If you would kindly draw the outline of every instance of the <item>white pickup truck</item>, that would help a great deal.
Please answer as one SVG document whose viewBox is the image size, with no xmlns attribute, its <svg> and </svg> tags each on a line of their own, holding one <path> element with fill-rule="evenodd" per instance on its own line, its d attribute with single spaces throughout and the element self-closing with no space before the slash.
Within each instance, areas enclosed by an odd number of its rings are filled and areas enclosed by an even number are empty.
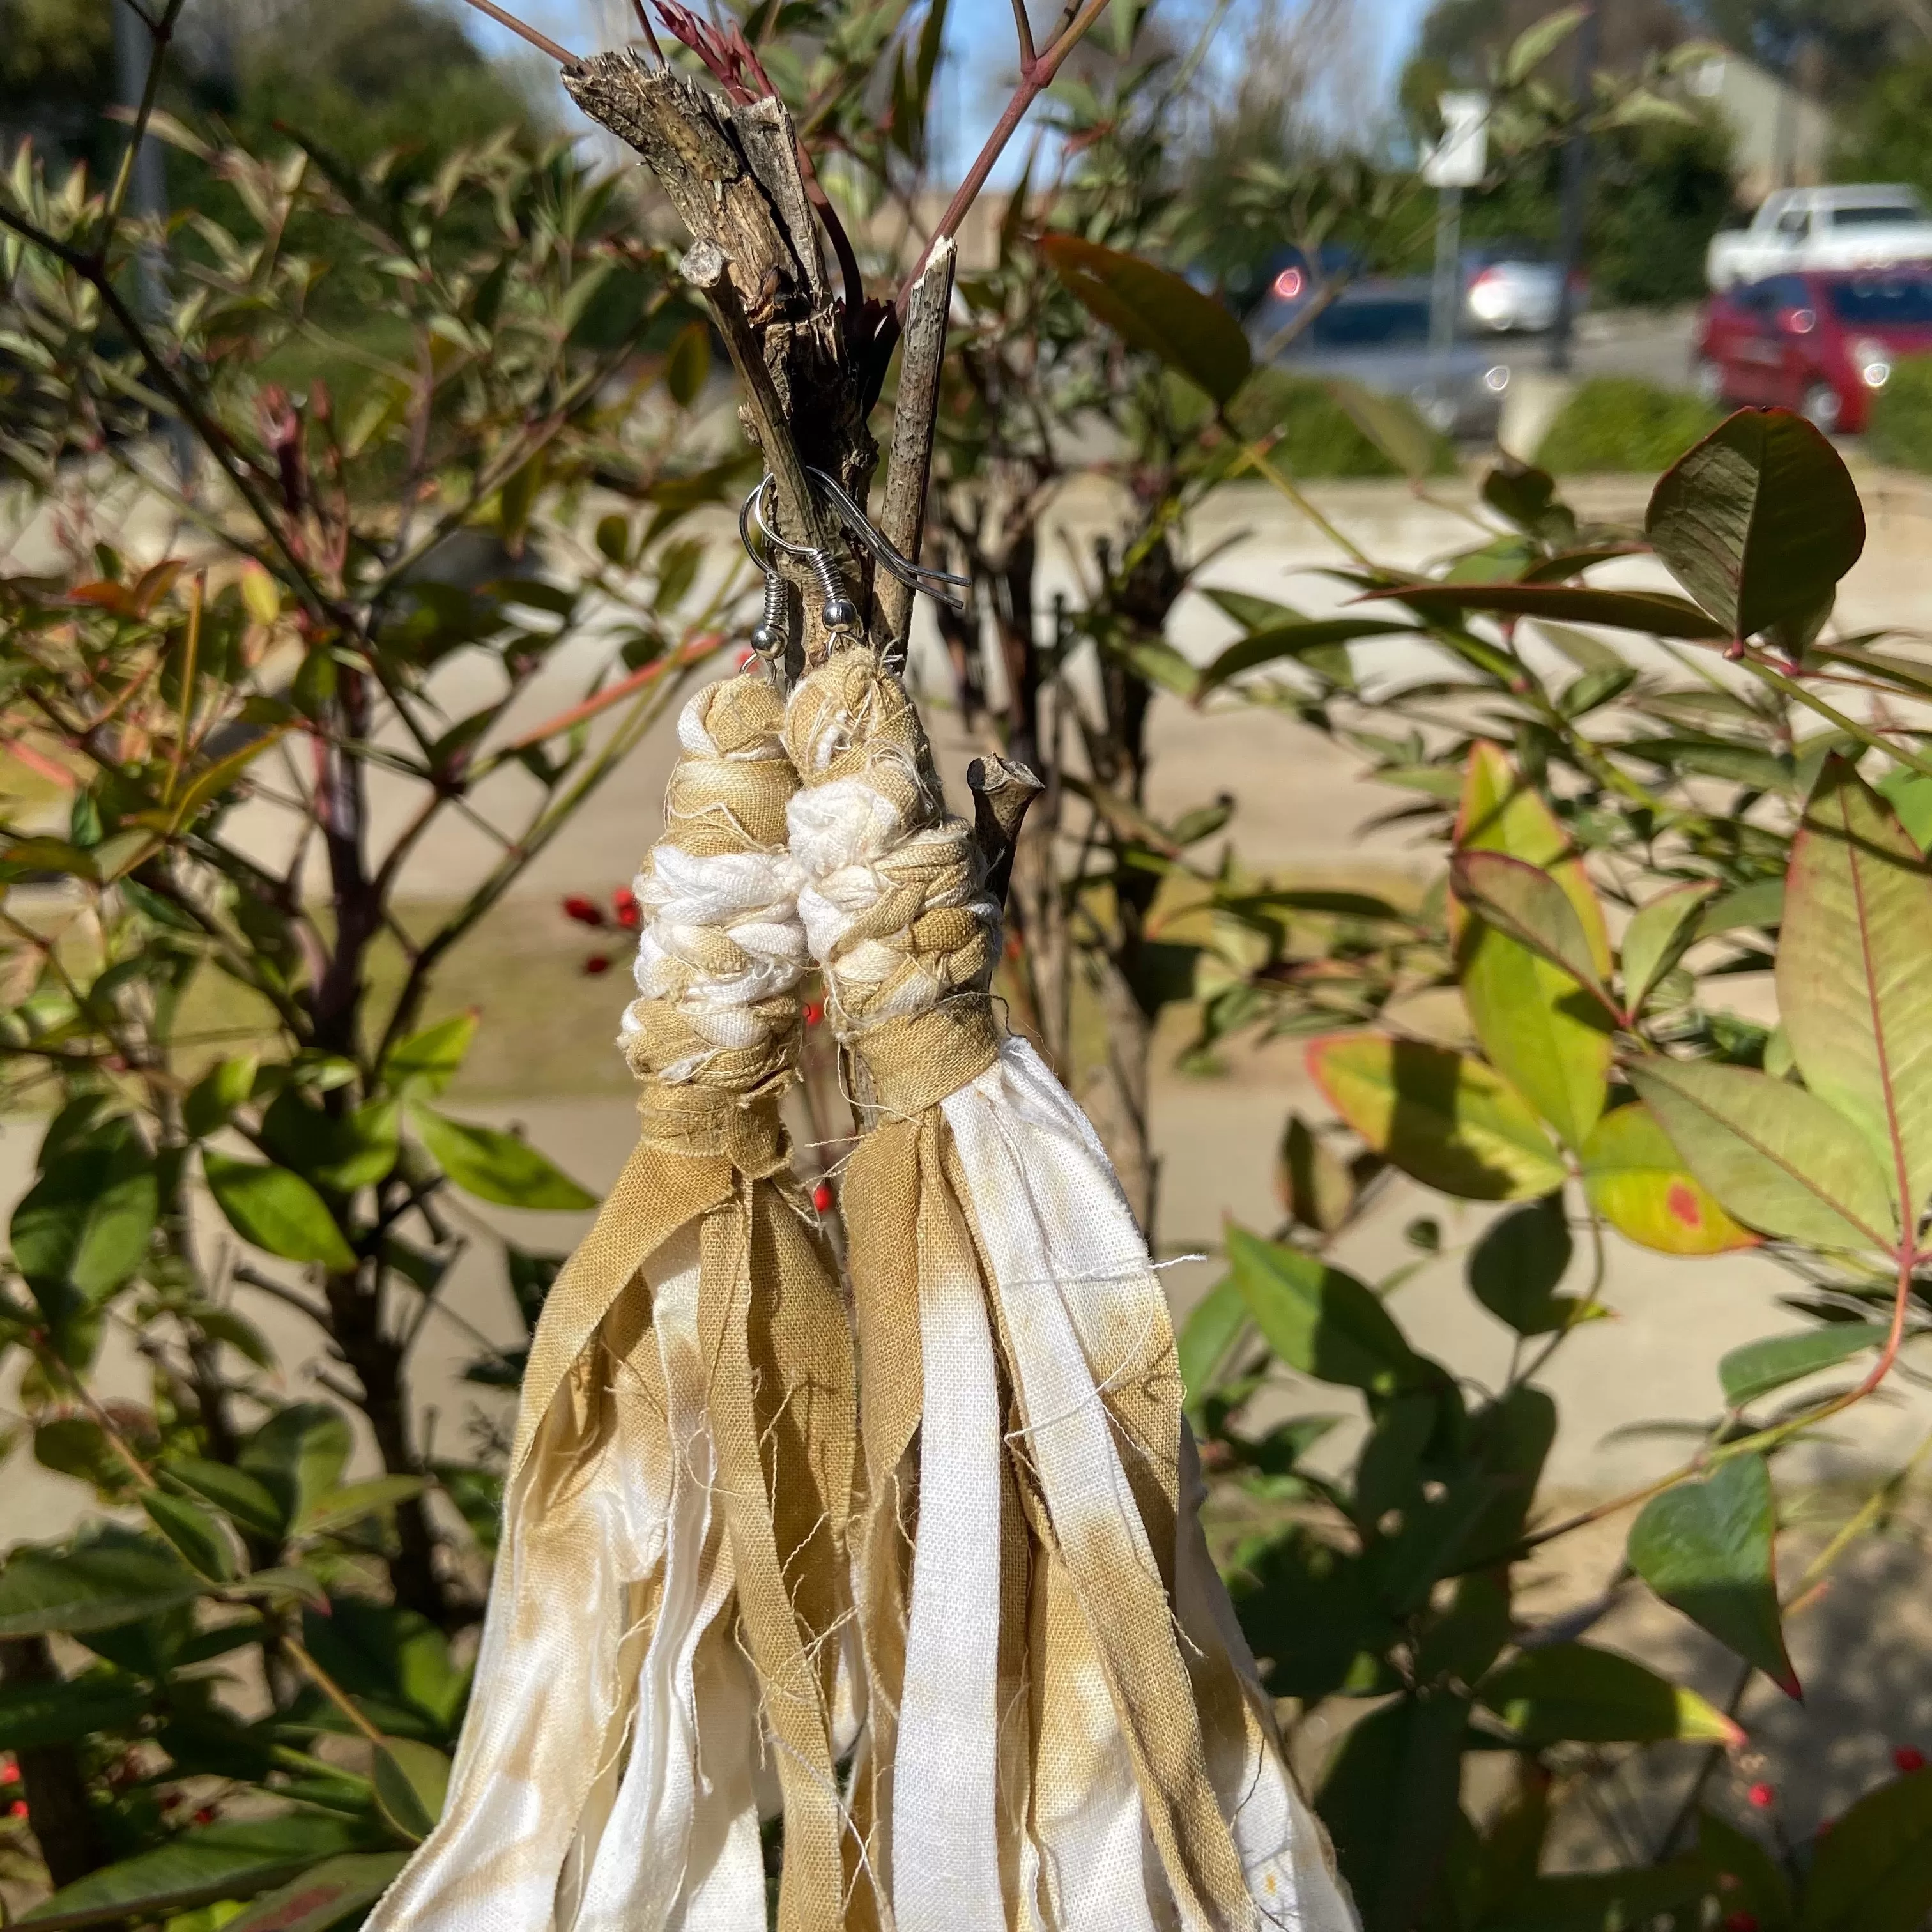
<svg viewBox="0 0 1932 1932">
<path fill-rule="evenodd" d="M 1932 220 L 1915 190 L 1904 185 L 1862 184 L 1781 190 L 1769 194 L 1745 230 L 1720 232 L 1712 240 L 1707 256 L 1707 280 L 1714 291 L 1788 271 L 1868 269 L 1907 262 L 1932 261 Z"/>
</svg>

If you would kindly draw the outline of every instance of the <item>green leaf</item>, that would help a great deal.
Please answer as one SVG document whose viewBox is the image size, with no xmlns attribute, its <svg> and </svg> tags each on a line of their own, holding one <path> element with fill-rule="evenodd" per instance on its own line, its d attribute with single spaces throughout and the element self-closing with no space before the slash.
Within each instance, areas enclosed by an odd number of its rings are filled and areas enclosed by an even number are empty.
<svg viewBox="0 0 1932 1932">
<path fill-rule="evenodd" d="M 248 1897 L 281 1883 L 323 1859 L 353 1848 L 367 1828 L 359 1821 L 313 1811 L 248 1820 L 221 1820 L 179 1834 L 160 1847 L 96 1871 L 56 1893 L 18 1922 L 50 1932 L 110 1920 L 158 1921 L 214 1900 Z"/>
<path fill-rule="evenodd" d="M 1684 598 L 1665 592 L 1519 583 L 1446 584 L 1426 581 L 1380 589 L 1366 594 L 1363 601 L 1397 601 L 1408 604 L 1431 622 L 1453 622 L 1462 611 L 1600 625 L 1672 639 L 1713 640 L 1727 635 L 1723 626 Z"/>
<path fill-rule="evenodd" d="M 194 1503 L 160 1489 L 144 1490 L 140 1496 L 140 1504 L 151 1521 L 196 1572 L 214 1583 L 232 1582 L 238 1573 L 235 1556 L 217 1520 Z"/>
<path fill-rule="evenodd" d="M 707 323 L 695 320 L 687 324 L 673 341 L 664 364 L 664 383 L 674 402 L 688 410 L 699 398 L 710 376 L 711 364 L 710 333 Z"/>
<path fill-rule="evenodd" d="M 1185 376 L 1220 405 L 1226 405 L 1245 382 L 1252 368 L 1252 351 L 1240 326 L 1220 304 L 1195 290 L 1184 279 L 1154 265 L 1071 235 L 1052 234 L 1042 238 L 1040 249 L 1071 293 L 1098 320 L 1126 340 Z"/>
<path fill-rule="evenodd" d="M 1567 1172 L 1552 1144 L 1521 1096 L 1482 1061 L 1449 1049 L 1371 1034 L 1331 1036 L 1310 1042 L 1306 1057 L 1313 1078 L 1338 1113 L 1378 1153 L 1424 1184 L 1462 1198 L 1499 1201 L 1538 1197 L 1562 1186 Z"/>
<path fill-rule="evenodd" d="M 260 1056 L 251 1054 L 220 1060 L 191 1088 L 183 1103 L 183 1123 L 190 1136 L 196 1138 L 206 1138 L 227 1124 L 238 1108 L 248 1100 L 254 1086 Z"/>
<path fill-rule="evenodd" d="M 58 1321 L 100 1304 L 136 1273 L 147 1256 L 158 1212 L 158 1186 L 153 1165 L 126 1121 L 117 1120 L 89 1139 L 76 1144 L 46 1164 L 41 1174 L 14 1209 L 10 1229 L 14 1262 L 51 1319 Z"/>
<path fill-rule="evenodd" d="M 285 1885 L 258 1898 L 248 1910 L 225 1923 L 220 1932 L 329 1932 L 378 1899 L 400 1874 L 408 1858 L 405 1852 L 343 1854 L 325 1860 Z"/>
<path fill-rule="evenodd" d="M 1216 1372 L 1222 1365 L 1250 1318 L 1248 1307 L 1235 1281 L 1231 1277 L 1224 1279 L 1196 1305 L 1180 1329 L 1177 1343 L 1178 1364 L 1190 1406 L 1197 1406 L 1214 1385 Z"/>
<path fill-rule="evenodd" d="M 164 1542 L 118 1526 L 107 1526 L 65 1547 L 29 1545 L 16 1547 L 0 1571 L 0 1637 L 111 1629 L 194 1600 L 205 1588 Z"/>
<path fill-rule="evenodd" d="M 1696 935 L 1696 917 L 1718 889 L 1713 881 L 1690 881 L 1670 887 L 1650 898 L 1634 914 L 1624 933 L 1622 948 L 1622 976 L 1626 1010 L 1632 1016 L 1640 1014 L 1648 996 L 1666 973 L 1671 970 Z"/>
<path fill-rule="evenodd" d="M 1932 1186 L 1932 869 L 1885 803 L 1863 782 L 1850 762 L 1834 754 L 1826 760 L 1792 850 L 1776 972 L 1780 1014 L 1798 1067 L 1811 1093 L 1859 1128 L 1888 1175 L 1903 1165 L 1909 1185 L 1903 1225 L 1915 1227 Z"/>
<path fill-rule="evenodd" d="M 1784 916 L 1784 880 L 1774 878 L 1757 880 L 1724 893 L 1713 901 L 1697 921 L 1696 938 L 1701 940 L 1745 927 L 1768 932 L 1779 928 Z"/>
<path fill-rule="evenodd" d="M 1887 1323 L 1832 1322 L 1817 1328 L 1761 1339 L 1730 1350 L 1719 1361 L 1719 1376 L 1727 1405 L 1736 1409 L 1794 1381 L 1833 1366 L 1866 1349 L 1882 1345 L 1890 1332 Z"/>
<path fill-rule="evenodd" d="M 1550 14 L 1526 28 L 1513 42 L 1503 63 L 1501 78 L 1505 88 L 1516 88 L 1525 82 L 1574 32 L 1590 10 L 1584 6 L 1572 6 Z"/>
<path fill-rule="evenodd" d="M 301 1513 L 292 1528 L 297 1534 L 311 1535 L 332 1531 L 396 1506 L 421 1494 L 427 1485 L 424 1478 L 406 1474 L 384 1476 L 324 1492 Z"/>
<path fill-rule="evenodd" d="M 1646 533 L 1666 566 L 1729 636 L 1744 640 L 1817 608 L 1856 562 L 1864 547 L 1866 526 L 1856 488 L 1829 440 L 1804 418 L 1782 410 L 1745 410 L 1737 412 L 1681 458 L 1655 485 L 1646 515 Z"/>
<path fill-rule="evenodd" d="M 1461 1762 L 1468 1706 L 1458 1698 L 1403 1696 L 1349 1728 L 1331 1761 L 1317 1794 L 1316 1807 L 1332 1836 L 1338 1861 L 1352 1891 L 1364 1932 L 1409 1932 L 1424 1905 L 1434 1896 L 1459 1816 Z"/>
<path fill-rule="evenodd" d="M 1732 1218 L 1690 1172 L 1655 1117 L 1642 1102 L 1631 1102 L 1604 1114 L 1580 1150 L 1583 1182 L 1591 1206 L 1627 1238 L 1648 1249 L 1674 1254 L 1706 1255 L 1756 1245 L 1758 1238 Z"/>
<path fill-rule="evenodd" d="M 337 1490 L 353 1448 L 353 1438 L 346 1419 L 338 1410 L 326 1404 L 307 1402 L 288 1405 L 270 1416 L 242 1443 L 238 1466 L 274 1498 L 284 1528 L 299 1520 L 326 1496 Z"/>
<path fill-rule="evenodd" d="M 1496 850 L 1466 850 L 1456 853 L 1450 865 L 1451 885 L 1458 898 L 1490 926 L 1518 940 L 1588 990 L 1608 1012 L 1617 1015 L 1616 1004 L 1600 973 L 1582 921 L 1569 895 L 1551 874 L 1528 862 Z"/>
<path fill-rule="evenodd" d="M 1460 984 L 1477 1036 L 1490 1061 L 1572 1147 L 1580 1147 L 1604 1108 L 1612 1048 L 1610 1017 L 1566 972 L 1512 934 L 1451 908 Z M 1606 980 L 1611 958 L 1601 908 L 1580 857 L 1541 798 L 1522 781 L 1497 747 L 1480 741 L 1471 748 L 1456 829 L 1458 853 L 1499 853 L 1544 871 L 1557 884 L 1576 916 L 1586 953 L 1600 982 Z"/>
<path fill-rule="evenodd" d="M 1577 1299 L 1555 1293 L 1570 1264 L 1573 1247 L 1562 1194 L 1559 1192 L 1508 1212 L 1492 1222 L 1470 1254 L 1467 1272 L 1471 1290 L 1480 1303 L 1521 1336 L 1552 1334 L 1568 1326 L 1580 1312 Z"/>
<path fill-rule="evenodd" d="M 1784 1646 L 1774 1576 L 1775 1505 L 1768 1468 L 1761 1455 L 1748 1454 L 1729 1456 L 1702 1479 L 1680 1483 L 1651 1498 L 1629 1532 L 1628 1560 L 1655 1593 L 1766 1674 L 1793 1698 L 1802 1695 Z"/>
<path fill-rule="evenodd" d="M 242 1160 L 204 1147 L 202 1166 L 210 1191 L 228 1222 L 244 1239 L 271 1253 L 299 1262 L 320 1264 L 333 1274 L 352 1274 L 357 1265 L 355 1257 L 319 1194 L 301 1176 L 285 1168 Z"/>
<path fill-rule="evenodd" d="M 1227 1230 L 1227 1250 L 1234 1282 L 1268 1344 L 1288 1366 L 1318 1379 L 1384 1394 L 1429 1379 L 1435 1372 L 1414 1352 L 1380 1300 L 1360 1282 L 1303 1250 L 1262 1240 L 1232 1225 Z"/>
<path fill-rule="evenodd" d="M 1651 1057 L 1632 1064 L 1629 1077 L 1694 1174 L 1731 1215 L 1767 1234 L 1830 1249 L 1891 1248 L 1898 1240 L 1896 1215 L 1886 1176 L 1856 1127 L 1808 1091 L 1748 1068 Z"/>
<path fill-rule="evenodd" d="M 0 1686 L 0 1751 L 14 1753 L 52 1744 L 77 1743 L 92 1734 L 118 1732 L 135 1726 L 148 1709 L 148 1697 L 140 1687 L 122 1678 L 111 1681 L 88 1676 L 72 1680 L 30 1681 Z"/>
<path fill-rule="evenodd" d="M 1365 637 L 1413 634 L 1413 626 L 1374 618 L 1340 617 L 1318 620 L 1303 620 L 1258 629 L 1226 648 L 1198 674 L 1195 693 L 1198 700 L 1246 672 L 1286 658 L 1305 658 Z"/>
<path fill-rule="evenodd" d="M 1412 482 L 1427 477 L 1435 468 L 1442 446 L 1437 436 L 1415 412 L 1356 381 L 1344 377 L 1333 377 L 1322 386 L 1366 439 Z"/>
<path fill-rule="evenodd" d="M 416 1740 L 390 1738 L 376 1748 L 374 1756 L 373 1776 L 378 1804 L 387 1819 L 405 1835 L 419 1843 L 432 1830 L 445 1803 L 451 1768 L 449 1760 L 431 1746 Z"/>
<path fill-rule="evenodd" d="M 460 1068 L 473 1041 L 480 1017 L 478 1010 L 472 1008 L 443 1020 L 403 1040 L 384 1058 L 382 1071 L 384 1084 L 397 1092 L 417 1095 L 440 1095 Z"/>
<path fill-rule="evenodd" d="M 174 1480 L 225 1513 L 244 1531 L 260 1536 L 279 1538 L 286 1526 L 280 1505 L 268 1487 L 243 1468 L 170 1450 L 163 1456 L 159 1471 L 163 1479 Z"/>
<path fill-rule="evenodd" d="M 563 1211 L 596 1207 L 597 1198 L 566 1175 L 538 1150 L 515 1136 L 472 1124 L 457 1122 L 419 1105 L 412 1109 L 412 1121 L 430 1152 L 457 1186 L 481 1198 L 512 1207 Z"/>
<path fill-rule="evenodd" d="M 402 1100 L 392 1095 L 378 1096 L 344 1114 L 331 1114 L 291 1087 L 279 1094 L 263 1114 L 261 1143 L 276 1162 L 298 1172 L 318 1188 L 344 1194 L 381 1182 L 393 1170 L 399 1154 Z"/>
<path fill-rule="evenodd" d="M 1645 1742 L 1671 1738 L 1737 1745 L 1745 1738 L 1742 1729 L 1695 1691 L 1672 1684 L 1642 1664 L 1618 1654 L 1580 1643 L 1556 1643 L 1523 1652 L 1476 1687 L 1478 1700 L 1502 1718 L 1525 1745 L 1535 1749 L 1560 1742 Z"/>
<path fill-rule="evenodd" d="M 1820 1834 L 1798 1919 L 1798 1932 L 1918 1932 L 1932 1905 L 1932 1768 L 1901 1776 L 1867 1794 L 1838 1817 L 1829 1833 Z"/>
<path fill-rule="evenodd" d="M 1298 1114 L 1291 1114 L 1286 1125 L 1276 1162 L 1276 1192 L 1292 1218 L 1299 1224 L 1324 1235 L 1334 1234 L 1346 1223 L 1354 1202 L 1358 1184 L 1348 1167 Z"/>
</svg>

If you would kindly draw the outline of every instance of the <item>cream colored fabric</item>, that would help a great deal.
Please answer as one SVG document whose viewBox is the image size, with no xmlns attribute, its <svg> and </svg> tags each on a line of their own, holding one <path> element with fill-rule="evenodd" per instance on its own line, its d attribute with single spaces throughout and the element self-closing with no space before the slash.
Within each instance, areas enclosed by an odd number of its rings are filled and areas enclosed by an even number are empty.
<svg viewBox="0 0 1932 1932">
<path fill-rule="evenodd" d="M 742 676 L 700 692 L 684 712 L 662 841 L 638 881 L 646 920 L 622 1046 L 640 1080 L 643 1138 L 590 1232 L 552 1287 L 533 1340 L 508 1475 L 503 1531 L 470 1705 L 442 1820 L 368 1922 L 374 1932 L 739 1932 L 766 1922 L 758 1790 L 776 1783 L 785 1819 L 779 1923 L 788 1932 L 830 1932 L 843 1924 L 849 1873 L 830 1738 L 840 1636 L 849 1608 L 845 1539 L 855 1450 L 850 1336 L 844 1301 L 808 1216 L 788 1185 L 777 1099 L 794 1074 L 800 1026 L 796 984 L 806 961 L 784 816 L 796 779 L 777 737 L 781 706 L 760 680 Z"/>
<path fill-rule="evenodd" d="M 802 920 L 872 1126 L 848 1167 L 842 1198 L 858 1332 L 866 1503 L 854 1538 L 859 1613 L 870 1686 L 868 1730 L 852 1798 L 876 1922 L 905 1932 L 1246 1931 L 1265 1925 L 1327 1932 L 1353 1928 L 1318 1830 L 1288 1777 L 1268 1713 L 1181 1484 L 1180 1389 L 1166 1306 L 1142 1239 L 1090 1126 L 1026 1045 L 999 1038 L 988 996 L 998 929 L 968 828 L 942 811 L 924 734 L 903 687 L 865 652 L 848 651 L 807 676 L 788 704 L 784 735 L 803 784 L 789 811 Z"/>
</svg>

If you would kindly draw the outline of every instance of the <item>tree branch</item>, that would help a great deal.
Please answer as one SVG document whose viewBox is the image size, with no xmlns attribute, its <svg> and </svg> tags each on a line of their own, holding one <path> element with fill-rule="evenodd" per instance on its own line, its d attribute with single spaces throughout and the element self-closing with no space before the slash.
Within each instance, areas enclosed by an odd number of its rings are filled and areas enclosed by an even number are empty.
<svg viewBox="0 0 1932 1932">
<path fill-rule="evenodd" d="M 880 520 L 880 533 L 901 554 L 917 563 L 923 532 L 942 367 L 956 261 L 956 248 L 949 237 L 934 244 L 911 292 L 907 310 L 886 482 Z M 908 631 L 915 592 L 890 572 L 880 572 L 874 579 L 876 628 L 889 641 L 903 639 Z"/>
</svg>

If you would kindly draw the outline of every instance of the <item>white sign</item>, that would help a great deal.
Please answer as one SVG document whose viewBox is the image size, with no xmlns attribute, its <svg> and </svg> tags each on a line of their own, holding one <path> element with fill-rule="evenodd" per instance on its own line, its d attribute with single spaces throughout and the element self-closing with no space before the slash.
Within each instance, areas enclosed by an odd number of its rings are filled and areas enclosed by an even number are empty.
<svg viewBox="0 0 1932 1932">
<path fill-rule="evenodd" d="M 1444 92 L 1438 103 L 1444 129 L 1441 141 L 1424 155 L 1421 176 L 1426 184 L 1439 188 L 1467 188 L 1480 185 L 1486 172 L 1486 123 L 1490 111 L 1489 98 L 1481 92 Z"/>
</svg>

